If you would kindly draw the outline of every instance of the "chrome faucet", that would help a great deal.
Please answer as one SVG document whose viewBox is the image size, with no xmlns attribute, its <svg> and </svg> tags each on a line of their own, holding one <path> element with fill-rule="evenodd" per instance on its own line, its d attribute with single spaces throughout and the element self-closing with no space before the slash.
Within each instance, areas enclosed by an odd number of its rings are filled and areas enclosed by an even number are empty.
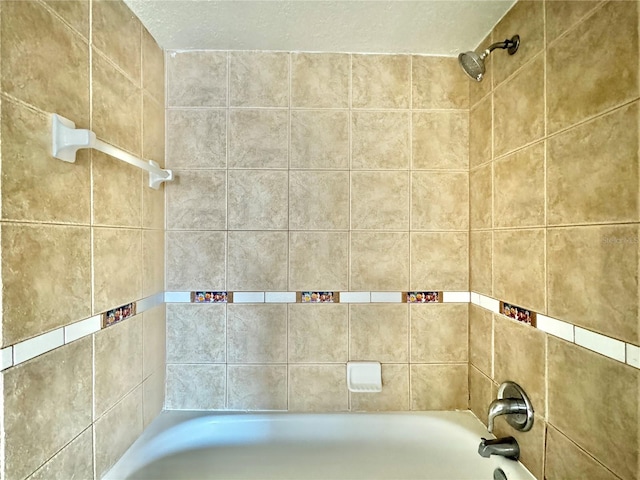
<svg viewBox="0 0 640 480">
<path fill-rule="evenodd" d="M 488 414 L 487 429 L 489 433 L 493 432 L 495 416 L 505 415 L 507 423 L 516 430 L 525 432 L 531 429 L 534 421 L 534 412 L 530 400 L 522 388 L 518 384 L 508 381 L 502 383 L 499 388 L 497 398 L 489 405 Z"/>
<path fill-rule="evenodd" d="M 495 399 L 490 405 L 488 411 L 488 423 L 487 428 L 489 433 L 493 433 L 494 423 L 494 418 L 501 415 L 522 414 L 527 414 L 527 408 L 525 403 L 522 399 L 512 398 Z"/>
<path fill-rule="evenodd" d="M 487 458 L 491 455 L 497 455 L 516 460 L 518 460 L 520 452 L 519 446 L 515 438 L 510 437 L 489 440 L 482 438 L 478 448 L 478 453 L 483 457 Z"/>
</svg>

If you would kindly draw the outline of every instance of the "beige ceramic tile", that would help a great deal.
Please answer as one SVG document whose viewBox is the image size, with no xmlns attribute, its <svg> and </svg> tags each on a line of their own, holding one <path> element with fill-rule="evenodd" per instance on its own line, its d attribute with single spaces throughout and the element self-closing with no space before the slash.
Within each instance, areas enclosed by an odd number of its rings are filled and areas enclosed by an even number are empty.
<svg viewBox="0 0 640 480">
<path fill-rule="evenodd" d="M 469 309 L 468 304 L 436 304 L 432 305 L 410 305 L 410 363 L 443 363 L 464 362 L 468 361 L 468 347 Z"/>
<path fill-rule="evenodd" d="M 499 384 L 508 380 L 518 383 L 527 393 L 534 407 L 535 411 L 541 418 L 545 418 L 546 407 L 545 388 L 545 365 L 546 353 L 544 332 L 498 314 L 494 314 L 494 380 Z"/>
<path fill-rule="evenodd" d="M 350 291 L 405 291 L 409 283 L 409 233 L 379 232 L 374 233 L 362 232 L 352 232 L 350 248 Z"/>
<path fill-rule="evenodd" d="M 411 64 L 411 57 L 406 55 L 352 55 L 352 102 L 353 108 L 409 108 L 410 104 Z"/>
<path fill-rule="evenodd" d="M 541 229 L 525 230 L 493 231 L 493 289 L 496 298 L 543 313 L 546 309 L 545 292 L 545 231 Z"/>
<path fill-rule="evenodd" d="M 44 0 L 46 4 L 65 20 L 73 28 L 86 39 L 88 40 L 89 36 L 89 8 L 90 0 Z"/>
<path fill-rule="evenodd" d="M 469 90 L 469 108 L 473 107 L 488 94 L 490 93 L 493 85 L 493 79 L 492 54 L 484 60 L 486 70 L 481 82 L 474 81 L 465 75 L 468 80 Z M 479 44 L 475 50 L 477 52 L 481 52 L 485 50 L 493 43 L 491 33 L 489 33 L 485 39 Z"/>
<path fill-rule="evenodd" d="M 144 159 L 154 161 L 163 167 L 165 163 L 165 113 L 164 104 L 158 102 L 145 92 L 143 95 L 143 125 L 142 148 L 142 155 Z M 148 187 L 148 174 L 145 174 L 145 182 Z"/>
<path fill-rule="evenodd" d="M 638 102 L 548 139 L 547 166 L 548 224 L 558 224 L 613 222 L 625 222 L 638 221 L 638 133 L 639 127 Z"/>
<path fill-rule="evenodd" d="M 537 478 L 546 478 L 543 474 L 544 468 L 544 458 L 545 442 L 546 424 L 542 415 L 538 415 L 538 411 L 534 412 L 535 419 L 532 429 L 527 432 L 518 431 L 508 425 L 504 416 L 497 417 L 495 421 L 494 433 L 498 438 L 511 436 L 515 438 L 519 445 L 521 451 L 519 461 Z"/>
<path fill-rule="evenodd" d="M 478 306 L 471 304 L 469 308 L 469 362 L 486 376 L 492 377 L 493 369 L 493 318 L 491 312 Z"/>
<path fill-rule="evenodd" d="M 469 105 L 469 96 L 468 77 L 463 73 L 458 64 L 457 58 L 418 56 L 412 56 L 413 108 L 436 109 L 467 109 Z"/>
<path fill-rule="evenodd" d="M 465 232 L 446 232 L 442 233 L 411 233 L 411 271 L 410 288 L 412 289 L 468 291 L 469 267 L 469 256 L 468 252 L 469 234 Z"/>
<path fill-rule="evenodd" d="M 229 168 L 286 168 L 288 164 L 288 134 L 289 112 L 285 110 L 230 110 L 229 115 Z"/>
<path fill-rule="evenodd" d="M 167 229 L 180 230 L 185 229 L 222 230 L 226 229 L 227 221 L 227 172 L 223 170 L 174 170 L 175 180 L 166 184 L 167 224 Z"/>
<path fill-rule="evenodd" d="M 143 258 L 142 271 L 142 297 L 153 295 L 164 291 L 165 251 L 165 243 L 164 232 L 160 230 L 142 230 L 142 254 Z"/>
<path fill-rule="evenodd" d="M 287 410 L 287 365 L 241 366 L 228 366 L 227 408 L 235 410 Z"/>
<path fill-rule="evenodd" d="M 543 137 L 545 130 L 544 101 L 544 55 L 541 54 L 494 90 L 494 156 L 497 157 L 537 140 Z"/>
<path fill-rule="evenodd" d="M 120 160 L 97 151 L 91 151 L 93 190 L 93 225 L 100 225 L 141 228 L 141 219 L 143 178 L 143 171 Z"/>
<path fill-rule="evenodd" d="M 545 186 L 545 160 L 544 143 L 538 143 L 494 162 L 494 181 L 493 185 L 494 197 L 494 226 L 499 227 L 511 227 L 542 226 L 545 222 Z"/>
<path fill-rule="evenodd" d="M 164 368 L 155 372 L 144 381 L 142 386 L 143 390 L 143 416 L 144 428 L 146 428 L 163 410 L 165 403 L 165 389 L 166 381 L 165 368 Z"/>
<path fill-rule="evenodd" d="M 167 103 L 169 107 L 178 106 L 209 107 L 223 107 L 227 105 L 227 53 L 216 51 L 172 51 L 167 54 Z"/>
<path fill-rule="evenodd" d="M 414 112 L 412 123 L 412 168 L 417 169 L 467 169 L 469 165 L 469 115 L 467 111 L 435 111 L 433 112 Z"/>
<path fill-rule="evenodd" d="M 224 363 L 226 359 L 226 305 L 168 304 L 166 320 L 167 330 L 167 363 Z"/>
<path fill-rule="evenodd" d="M 94 313 L 99 313 L 135 300 L 140 299 L 142 292 L 142 230 L 99 228 L 93 228 L 93 256 L 94 278 L 93 283 Z"/>
<path fill-rule="evenodd" d="M 488 95 L 477 104 L 469 113 L 469 163 L 472 168 L 492 160 L 492 141 L 493 135 L 492 131 L 493 119 L 492 113 L 493 95 Z"/>
<path fill-rule="evenodd" d="M 452 364 L 448 365 L 438 364 L 412 364 L 410 368 L 411 384 L 411 410 L 468 410 L 469 399 L 468 386 L 468 364 Z"/>
<path fill-rule="evenodd" d="M 232 291 L 286 291 L 288 282 L 287 265 L 288 236 L 286 232 L 270 232 L 260 231 L 243 232 L 235 231 L 228 234 L 228 289 Z"/>
<path fill-rule="evenodd" d="M 95 372 L 94 410 L 96 419 L 100 417 L 124 397 L 131 390 L 142 382 L 143 376 L 143 323 L 141 314 L 99 332 L 95 336 L 94 368 Z"/>
<path fill-rule="evenodd" d="M 291 75 L 291 107 L 332 108 L 344 108 L 349 107 L 350 55 L 344 54 L 316 53 L 293 53 L 291 57 L 292 68 Z"/>
<path fill-rule="evenodd" d="M 164 106 L 165 100 L 165 69 L 164 50 L 160 48 L 154 39 L 143 25 L 142 30 L 142 83 L 144 90 L 151 94 L 157 102 L 161 102 Z"/>
<path fill-rule="evenodd" d="M 396 364 L 382 364 L 382 383 L 383 387 L 382 392 L 376 393 L 350 393 L 351 411 L 406 411 L 410 409 L 409 394 L 409 365 L 405 364 L 400 365 Z"/>
<path fill-rule="evenodd" d="M 405 112 L 365 112 L 361 111 L 352 113 L 351 133 L 352 137 L 352 169 L 409 169 L 411 146 L 410 141 L 410 114 Z"/>
<path fill-rule="evenodd" d="M 637 345 L 640 339 L 640 334 L 636 311 L 638 307 L 638 229 L 636 225 L 602 227 L 584 227 L 561 229 L 550 229 L 547 234 L 548 292 L 549 315 L 595 331 L 627 341 Z"/>
<path fill-rule="evenodd" d="M 347 169 L 349 165 L 349 112 L 345 110 L 332 110 L 328 111 L 314 110 L 292 110 L 291 115 L 291 143 L 290 156 L 291 168 L 310 169 L 314 168 L 329 169 Z"/>
<path fill-rule="evenodd" d="M 484 229 L 492 227 L 493 210 L 492 189 L 492 176 L 493 165 L 489 163 L 469 172 L 469 181 L 470 185 L 469 192 L 469 205 L 470 225 L 471 229 Z"/>
<path fill-rule="evenodd" d="M 168 109 L 167 114 L 167 142 L 166 163 L 168 168 L 225 168 L 227 164 L 226 157 L 227 153 L 226 148 L 227 135 L 226 122 L 226 114 L 224 110 L 212 110 L 206 109 L 190 110 Z"/>
<path fill-rule="evenodd" d="M 564 435 L 551 426 L 547 426 L 546 451 L 545 474 L 549 480 L 555 479 L 578 480 L 587 479 L 618 480 L 619 478 L 574 443 Z M 572 2 L 560 2 L 563 3 L 574 3 Z"/>
<path fill-rule="evenodd" d="M 44 111 L 57 113 L 75 122 L 78 128 L 89 128 L 89 47 L 85 40 L 65 25 L 39 2 L 14 1 L 3 2 L 0 20 L 1 24 L 0 57 L 2 57 L 0 83 L 2 91 L 39 108 Z M 57 65 L 56 75 L 51 75 L 51 65 Z"/>
<path fill-rule="evenodd" d="M 260 305 L 238 305 L 230 304 L 228 308 L 227 321 L 227 342 L 228 348 L 227 359 L 228 363 L 285 363 L 287 359 L 287 308 L 286 304 Z"/>
<path fill-rule="evenodd" d="M 566 31 L 570 29 L 580 21 L 596 7 L 603 4 L 603 0 L 555 0 L 546 2 L 545 6 L 546 28 L 546 39 L 547 43 L 551 43 Z"/>
<path fill-rule="evenodd" d="M 321 412 L 344 411 L 349 410 L 349 396 L 346 383 L 346 370 L 344 365 L 290 365 L 288 382 L 289 394 L 289 411 Z"/>
<path fill-rule="evenodd" d="M 166 361 L 167 328 L 166 327 L 166 312 L 169 308 L 163 304 L 146 311 L 142 315 L 143 331 L 142 335 L 143 351 L 142 363 L 143 367 L 143 378 L 147 378 L 155 372 L 161 371 L 164 372 Z"/>
<path fill-rule="evenodd" d="M 470 291 L 481 293 L 489 296 L 493 295 L 492 284 L 492 232 L 475 232 L 471 231 L 470 236 L 469 256 L 470 263 L 469 267 Z"/>
<path fill-rule="evenodd" d="M 140 88 L 133 83 L 109 62 L 94 50 L 92 58 L 92 129 L 98 138 L 137 155 L 141 154 L 142 138 L 142 94 Z"/>
<path fill-rule="evenodd" d="M 34 473 L 27 478 L 27 480 L 67 480 L 72 478 L 85 479 L 89 479 L 93 478 L 93 442 L 92 429 L 88 428 L 73 440 Z"/>
<path fill-rule="evenodd" d="M 95 466 L 97 477 L 101 478 L 120 458 L 135 441 L 143 431 L 142 387 L 139 386 L 95 423 Z"/>
<path fill-rule="evenodd" d="M 486 376 L 471 364 L 469 367 L 469 408 L 479 419 L 486 427 L 487 421 L 487 417 L 488 407 L 494 398 L 492 392 L 492 380 Z"/>
<path fill-rule="evenodd" d="M 349 260 L 348 254 L 349 250 L 349 232 L 295 232 L 291 231 L 289 237 L 289 290 L 294 291 L 311 290 L 348 290 Z"/>
<path fill-rule="evenodd" d="M 289 175 L 287 171 L 251 170 L 228 171 L 228 221 L 230 230 L 282 230 L 288 228 L 288 189 Z"/>
<path fill-rule="evenodd" d="M 143 228 L 150 228 L 158 230 L 164 230 L 165 220 L 165 186 L 161 186 L 158 190 L 148 187 L 148 177 L 146 181 L 143 175 L 142 202 L 142 222 Z"/>
<path fill-rule="evenodd" d="M 136 85 L 141 85 L 141 26 L 140 21 L 124 2 L 116 2 L 109 0 L 92 0 L 92 45 L 106 55 L 110 60 L 116 64 L 133 80 Z"/>
<path fill-rule="evenodd" d="M 469 230 L 469 174 L 465 172 L 411 172 L 411 228 L 418 230 Z"/>
<path fill-rule="evenodd" d="M 351 173 L 351 228 L 357 230 L 409 230 L 409 172 L 360 172 L 356 171 Z"/>
<path fill-rule="evenodd" d="M 1 122 L 2 152 L 2 219 L 35 221 L 68 222 L 90 224 L 90 156 L 84 150 L 78 153 L 76 163 L 71 164 L 51 157 L 51 139 L 48 133 L 50 122 L 48 118 L 3 97 Z"/>
<path fill-rule="evenodd" d="M 494 28 L 493 38 L 496 43 L 512 38 L 516 34 L 520 35 L 521 42 L 517 52 L 510 56 L 506 50 L 496 50 L 491 54 L 494 85 L 499 85 L 509 76 L 536 56 L 544 47 L 544 9 L 543 2 L 526 0 L 517 3 L 513 6 Z"/>
<path fill-rule="evenodd" d="M 166 391 L 166 409 L 185 410 L 219 410 L 225 408 L 226 377 L 226 366 L 210 364 L 167 364 Z"/>
<path fill-rule="evenodd" d="M 348 172 L 312 171 L 289 171 L 289 228 L 293 230 L 349 230 L 349 203 L 350 189 Z"/>
<path fill-rule="evenodd" d="M 2 250 L 11 254 L 2 256 L 2 282 L 3 304 L 2 333 L 3 345 L 9 345 L 91 316 L 91 249 L 90 228 L 84 227 L 42 225 L 2 224 Z M 24 297 L 28 293 L 28 302 Z"/>
<path fill-rule="evenodd" d="M 548 340 L 548 388 L 549 394 L 548 415 L 549 423 L 561 431 L 596 459 L 623 479 L 638 478 L 639 458 L 638 432 L 640 423 L 638 407 L 638 396 L 640 377 L 640 371 L 611 359 L 599 355 L 576 345 L 570 344 L 550 336 Z M 599 432 L 599 436 L 592 433 Z"/>
<path fill-rule="evenodd" d="M 348 359 L 348 306 L 339 304 L 318 306 L 297 304 L 288 306 L 288 362 L 293 363 L 321 363 L 336 362 L 345 363 Z"/>
<path fill-rule="evenodd" d="M 554 132 L 627 101 L 638 97 L 639 58 L 638 53 L 638 2 L 614 1 L 607 3 L 586 20 L 556 42 L 549 46 L 547 53 L 547 115 L 549 132 Z M 576 63 L 575 58 L 582 56 L 588 51 L 589 62 Z M 611 35 L 612 26 L 615 26 L 615 35 Z"/>
<path fill-rule="evenodd" d="M 6 479 L 24 479 L 91 424 L 92 378 L 92 338 L 85 338 L 50 352 L 3 372 L 4 396 L 4 475 Z"/>
<path fill-rule="evenodd" d="M 289 107 L 289 54 L 277 52 L 230 52 L 229 57 L 229 68 L 230 102 L 231 106 L 244 107 Z"/>
<path fill-rule="evenodd" d="M 357 361 L 365 361 L 392 362 L 396 363 L 408 361 L 408 346 L 409 342 L 408 319 L 408 306 L 400 304 L 396 305 L 372 304 L 370 305 L 350 305 L 350 340 L 349 359 Z"/>
<path fill-rule="evenodd" d="M 219 291 L 225 290 L 226 254 L 226 232 L 171 231 L 166 233 L 166 288 L 170 291 L 200 290 Z"/>
</svg>

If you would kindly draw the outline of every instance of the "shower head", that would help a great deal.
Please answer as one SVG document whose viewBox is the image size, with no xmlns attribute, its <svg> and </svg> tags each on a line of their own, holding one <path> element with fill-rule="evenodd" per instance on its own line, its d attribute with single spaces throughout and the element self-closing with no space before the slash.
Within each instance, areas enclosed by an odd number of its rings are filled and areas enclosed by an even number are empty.
<svg viewBox="0 0 640 480">
<path fill-rule="evenodd" d="M 502 49 L 506 49 L 511 56 L 517 52 L 520 42 L 519 35 L 515 35 L 511 39 L 507 39 L 502 42 L 498 42 L 491 45 L 483 52 L 479 55 L 475 52 L 471 51 L 460 53 L 458 57 L 459 63 L 466 74 L 473 79 L 479 82 L 482 80 L 485 72 L 485 66 L 484 62 L 487 56 L 494 50 L 498 48 Z"/>
</svg>

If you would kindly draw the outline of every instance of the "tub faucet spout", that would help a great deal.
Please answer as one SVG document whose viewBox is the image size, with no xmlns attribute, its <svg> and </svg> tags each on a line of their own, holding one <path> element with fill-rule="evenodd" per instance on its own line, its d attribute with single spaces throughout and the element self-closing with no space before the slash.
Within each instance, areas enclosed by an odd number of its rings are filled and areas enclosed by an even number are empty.
<svg viewBox="0 0 640 480">
<path fill-rule="evenodd" d="M 493 440 L 489 440 L 482 438 L 478 448 L 478 453 L 483 457 L 487 458 L 491 455 L 497 455 L 516 460 L 518 460 L 520 452 L 519 446 L 515 438 L 511 437 L 506 437 L 504 438 L 500 438 Z"/>
<path fill-rule="evenodd" d="M 493 432 L 494 422 L 495 417 L 502 415 L 521 414 L 527 414 L 527 407 L 525 403 L 522 399 L 510 398 L 504 398 L 502 399 L 496 399 L 490 404 L 488 412 L 488 424 L 487 428 L 490 434 Z"/>
</svg>

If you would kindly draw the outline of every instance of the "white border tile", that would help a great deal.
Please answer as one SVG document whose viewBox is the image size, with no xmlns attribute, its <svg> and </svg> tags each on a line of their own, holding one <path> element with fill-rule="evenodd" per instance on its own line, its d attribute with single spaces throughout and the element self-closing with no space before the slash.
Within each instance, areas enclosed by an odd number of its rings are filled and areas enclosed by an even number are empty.
<svg viewBox="0 0 640 480">
<path fill-rule="evenodd" d="M 165 303 L 190 303 L 191 299 L 191 292 L 164 292 L 164 299 Z"/>
<path fill-rule="evenodd" d="M 483 295 L 479 295 L 479 305 L 484 308 L 489 310 L 495 313 L 500 313 L 500 304 L 499 300 L 494 299 L 490 297 Z"/>
<path fill-rule="evenodd" d="M 3 370 L 13 366 L 13 347 L 7 347 L 1 350 L 0 362 L 0 370 Z"/>
<path fill-rule="evenodd" d="M 340 303 L 371 303 L 371 292 L 340 292 Z"/>
<path fill-rule="evenodd" d="M 370 292 L 371 303 L 402 303 L 402 292 Z"/>
<path fill-rule="evenodd" d="M 624 363 L 626 354 L 625 343 L 621 341 L 575 326 L 575 343 L 586 348 L 606 356 Z"/>
<path fill-rule="evenodd" d="M 636 368 L 640 368 L 640 347 L 630 344 L 626 344 L 626 363 Z"/>
<path fill-rule="evenodd" d="M 568 341 L 574 342 L 574 326 L 566 322 L 555 319 L 541 314 L 537 314 L 537 328 L 545 332 Z"/>
<path fill-rule="evenodd" d="M 443 303 L 470 303 L 470 292 L 449 292 L 445 291 L 443 294 Z"/>
<path fill-rule="evenodd" d="M 470 300 L 472 304 L 479 306 L 480 306 L 480 294 L 473 292 L 471 292 L 470 296 Z"/>
<path fill-rule="evenodd" d="M 265 303 L 265 292 L 233 292 L 233 303 Z"/>
<path fill-rule="evenodd" d="M 265 300 L 264 298 L 265 303 L 296 303 L 296 292 L 265 292 Z M 234 299 L 235 302 L 235 296 Z"/>
<path fill-rule="evenodd" d="M 136 302 L 136 314 L 142 313 L 147 310 L 149 310 L 155 307 L 164 303 L 164 293 L 160 293 L 142 299 Z"/>
<path fill-rule="evenodd" d="M 63 327 L 55 330 L 31 339 L 19 343 L 13 346 L 14 350 L 14 365 L 17 365 L 25 361 L 64 345 L 64 336 Z"/>
<path fill-rule="evenodd" d="M 64 327 L 64 343 L 66 344 L 101 330 L 102 321 L 101 314 L 93 317 Z"/>
</svg>

